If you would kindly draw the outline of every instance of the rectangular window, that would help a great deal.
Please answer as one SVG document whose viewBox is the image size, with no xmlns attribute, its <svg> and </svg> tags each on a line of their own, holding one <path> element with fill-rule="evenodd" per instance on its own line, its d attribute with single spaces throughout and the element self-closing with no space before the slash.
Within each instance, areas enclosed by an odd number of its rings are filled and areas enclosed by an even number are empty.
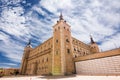
<svg viewBox="0 0 120 80">
<path fill-rule="evenodd" d="M 46 62 L 48 62 L 48 58 L 47 57 Z"/>
<path fill-rule="evenodd" d="M 67 49 L 67 53 L 70 53 L 70 49 Z"/>
<path fill-rule="evenodd" d="M 56 43 L 58 43 L 58 40 L 56 40 Z"/>
</svg>

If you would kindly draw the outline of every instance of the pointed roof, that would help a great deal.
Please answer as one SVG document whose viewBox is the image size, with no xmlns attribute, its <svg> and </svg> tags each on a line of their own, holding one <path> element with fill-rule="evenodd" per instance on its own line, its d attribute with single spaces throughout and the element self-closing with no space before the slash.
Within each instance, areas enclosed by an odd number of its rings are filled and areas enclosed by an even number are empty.
<svg viewBox="0 0 120 80">
<path fill-rule="evenodd" d="M 31 41 L 30 39 L 27 45 L 31 45 Z"/>
<path fill-rule="evenodd" d="M 92 35 L 90 35 L 91 44 L 96 42 L 93 40 Z"/>
<path fill-rule="evenodd" d="M 61 11 L 59 18 L 59 20 L 64 20 L 63 17 L 62 12 Z"/>
<path fill-rule="evenodd" d="M 27 45 L 30 45 L 31 44 L 31 40 L 29 38 L 29 41 Z"/>
<path fill-rule="evenodd" d="M 31 47 L 31 40 L 28 41 L 30 42 L 28 42 L 26 47 Z"/>
</svg>

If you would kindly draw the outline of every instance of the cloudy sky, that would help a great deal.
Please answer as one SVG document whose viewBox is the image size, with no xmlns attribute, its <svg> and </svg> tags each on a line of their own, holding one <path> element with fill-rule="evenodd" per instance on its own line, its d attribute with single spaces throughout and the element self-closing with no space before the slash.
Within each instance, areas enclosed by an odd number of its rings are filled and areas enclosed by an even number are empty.
<svg viewBox="0 0 120 80">
<path fill-rule="evenodd" d="M 10 68 L 11 67 L 19 67 L 22 57 L 24 48 L 29 40 L 29 38 L 32 42 L 32 46 L 34 47 L 38 45 L 46 40 L 52 36 L 52 27 L 56 22 L 59 18 L 60 11 L 61 13 L 62 11 L 64 18 L 71 27 L 72 35 L 74 37 L 88 44 L 89 44 L 90 41 L 89 36 L 91 33 L 94 39 L 98 44 L 100 48 L 100 50 L 104 51 L 120 47 L 120 0 L 0 0 L 0 67 Z"/>
</svg>

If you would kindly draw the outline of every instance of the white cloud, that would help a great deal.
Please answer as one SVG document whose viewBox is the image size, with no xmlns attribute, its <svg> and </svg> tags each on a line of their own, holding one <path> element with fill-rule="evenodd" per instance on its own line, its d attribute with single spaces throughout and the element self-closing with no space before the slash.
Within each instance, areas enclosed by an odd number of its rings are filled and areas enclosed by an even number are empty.
<svg viewBox="0 0 120 80">
<path fill-rule="evenodd" d="M 13 63 L 0 63 L 0 68 L 14 68 L 12 67 L 10 66 L 17 66 L 17 64 Z"/>
<path fill-rule="evenodd" d="M 0 31 L 1 29 L 0 36 L 0 40 L 2 40 L 1 44 L 0 42 L 1 47 L 0 45 L 0 51 L 4 52 L 4 56 L 8 57 L 11 61 L 20 62 L 21 60 L 22 55 L 24 47 L 24 44 L 23 44 L 17 43 L 19 42 L 13 39 L 15 38 L 21 41 L 25 41 L 26 39 L 21 38 L 26 36 L 26 38 L 28 34 L 29 36 L 29 30 L 26 26 L 25 28 L 25 17 L 21 15 L 25 12 L 24 11 L 22 7 L 13 7 L 12 9 L 6 8 L 4 8 L 1 14 L 0 25 Z"/>
<path fill-rule="evenodd" d="M 13 63 L 0 63 L 2 65 L 7 65 L 5 64 L 10 65 L 17 65 Z"/>
<path fill-rule="evenodd" d="M 56 0 L 51 1 L 49 0 L 42 0 L 40 3 L 41 6 L 45 8 L 51 12 L 53 12 L 55 15 L 58 11 L 59 10 L 64 10 L 65 8 L 65 10 L 73 8 L 73 5 L 71 0 L 62 0 L 64 1 Z"/>
<path fill-rule="evenodd" d="M 1 0 L 1 2 L 9 4 L 16 4 L 22 1 L 23 0 Z"/>
<path fill-rule="evenodd" d="M 26 34 L 28 34 L 27 29 L 24 24 L 25 22 L 25 17 L 20 15 L 24 13 L 22 8 L 20 7 L 16 7 L 12 9 L 4 9 L 1 14 L 2 17 L 0 25 L 1 26 L 0 29 L 3 29 L 1 30 L 5 31 L 10 34 L 13 35 L 18 36 L 16 37 L 22 36 Z"/>
<path fill-rule="evenodd" d="M 4 34 L 5 33 L 0 32 L 0 40 L 5 41 L 7 41 L 9 38 L 10 37 Z"/>
<path fill-rule="evenodd" d="M 21 60 L 22 55 L 23 51 L 23 47 L 22 44 L 19 44 L 14 41 L 12 41 L 12 40 L 8 38 L 7 40 L 4 40 L 4 42 L 0 44 L 1 45 L 3 46 L 0 47 L 0 51 L 4 52 L 4 56 L 8 57 L 8 59 L 12 60 L 10 61 L 20 62 Z M 4 43 L 4 44 L 3 45 L 3 43 Z"/>
<path fill-rule="evenodd" d="M 42 15 L 43 15 L 47 14 L 40 8 L 38 7 L 41 7 L 37 5 L 36 7 L 36 5 L 31 8 L 36 11 Z"/>
<path fill-rule="evenodd" d="M 116 48 L 120 48 L 120 42 L 119 44 L 120 37 L 120 33 L 118 33 L 114 36 L 109 37 L 111 38 L 107 38 L 103 40 L 102 45 L 100 45 L 100 49 L 101 47 L 103 51 L 112 49 Z"/>
</svg>

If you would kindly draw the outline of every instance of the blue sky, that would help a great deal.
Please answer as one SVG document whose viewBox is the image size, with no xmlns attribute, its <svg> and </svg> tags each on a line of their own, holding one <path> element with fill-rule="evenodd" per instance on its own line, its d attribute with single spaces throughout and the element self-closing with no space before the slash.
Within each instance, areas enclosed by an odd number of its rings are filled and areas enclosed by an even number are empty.
<svg viewBox="0 0 120 80">
<path fill-rule="evenodd" d="M 120 47 L 120 0 L 0 0 L 0 67 L 9 68 L 13 67 L 15 68 L 19 68 L 22 57 L 24 48 L 29 40 L 29 38 L 32 42 L 32 46 L 34 47 L 38 45 L 46 40 L 52 36 L 52 26 L 55 24 L 59 17 L 60 12 L 62 11 L 64 18 L 71 27 L 72 35 L 74 37 L 84 42 L 89 44 L 90 41 L 89 36 L 91 33 L 94 39 L 99 45 L 100 50 L 104 51 Z"/>
</svg>

